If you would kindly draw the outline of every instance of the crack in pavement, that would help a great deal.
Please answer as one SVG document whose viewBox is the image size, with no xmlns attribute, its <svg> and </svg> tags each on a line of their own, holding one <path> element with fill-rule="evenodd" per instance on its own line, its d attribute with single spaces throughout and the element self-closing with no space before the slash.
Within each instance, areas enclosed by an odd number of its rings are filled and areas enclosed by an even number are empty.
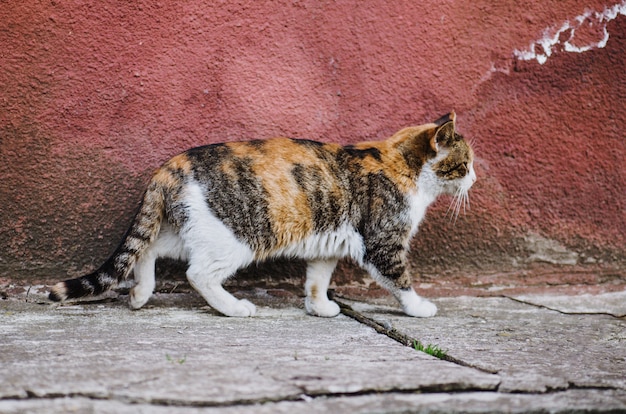
<svg viewBox="0 0 626 414">
<path fill-rule="evenodd" d="M 241 406 L 268 403 L 275 403 L 285 401 L 306 401 L 307 398 L 312 398 L 302 393 L 295 395 L 289 395 L 273 398 L 246 399 L 227 401 L 195 400 L 174 399 L 170 398 L 158 399 L 160 398 L 150 399 L 121 395 L 111 392 L 105 394 L 99 393 L 72 392 L 62 393 L 58 392 L 52 393 L 38 393 L 31 390 L 24 390 L 26 397 L 22 397 L 17 395 L 0 397 L 0 401 L 50 400 L 70 398 L 81 398 L 100 401 L 115 401 L 127 404 L 145 404 L 157 406 L 198 407 L 218 407 Z M 330 393 L 326 396 L 332 396 L 336 394 Z"/>
<path fill-rule="evenodd" d="M 332 393 L 308 394 L 304 393 L 274 398 L 247 399 L 219 402 L 206 400 L 202 401 L 198 400 L 194 401 L 174 399 L 156 399 L 130 398 L 126 396 L 106 395 L 90 393 L 61 393 L 39 394 L 28 392 L 28 398 L 18 398 L 6 397 L 0 398 L 2 402 L 35 400 L 48 401 L 63 399 L 85 399 L 95 401 L 108 401 L 131 405 L 146 405 L 158 407 L 205 408 L 215 408 L 242 407 L 285 402 L 300 402 L 307 403 L 319 399 L 332 399 L 336 398 L 372 396 L 386 394 L 393 395 L 397 394 L 412 395 L 416 393 L 423 394 L 433 394 L 444 393 L 450 395 L 461 395 L 474 392 L 495 395 L 520 395 L 535 396 L 552 394 L 556 396 L 560 394 L 565 395 L 568 391 L 575 390 L 602 391 L 624 391 L 616 388 L 595 386 L 586 387 L 570 383 L 567 388 L 559 389 L 552 389 L 545 392 L 516 392 L 504 393 L 496 390 L 488 391 L 481 389 L 455 389 L 445 390 L 437 389 L 431 390 L 427 388 L 418 390 L 400 389 L 392 389 L 382 392 L 374 390 L 351 393 Z"/>
<path fill-rule="evenodd" d="M 343 314 L 373 329 L 378 333 L 386 336 L 396 341 L 405 346 L 413 348 L 415 342 L 420 340 L 400 332 L 390 325 L 379 322 L 356 311 L 349 305 L 341 301 L 335 296 L 333 300 L 338 303 Z M 607 391 L 624 391 L 619 387 L 608 385 L 599 385 L 587 386 L 576 384 L 575 382 L 569 381 L 566 386 L 553 388 L 547 387 L 545 392 L 529 391 L 504 391 L 500 389 L 501 383 L 497 385 L 493 391 L 505 394 L 518 393 L 531 395 L 550 394 L 574 390 Z M 546 306 L 530 303 L 507 296 L 502 297 L 524 304 L 555 311 L 567 315 L 605 315 L 612 316 L 618 319 L 623 319 L 625 318 L 608 313 L 602 312 L 589 312 L 585 313 L 577 312 L 564 312 L 557 309 L 552 309 Z M 438 359 L 441 359 L 462 366 L 478 370 L 485 373 L 499 375 L 501 371 L 488 369 L 459 359 L 447 354 Z M 450 390 L 446 391 L 442 390 L 436 390 L 433 392 L 458 392 Z"/>
<path fill-rule="evenodd" d="M 421 387 L 416 389 L 398 388 L 391 388 L 383 391 L 376 389 L 366 389 L 355 392 L 327 392 L 311 393 L 305 391 L 305 387 L 301 387 L 301 393 L 272 398 L 242 399 L 227 401 L 196 400 L 194 401 L 168 398 L 162 399 L 149 399 L 124 395 L 119 395 L 114 392 L 104 394 L 100 393 L 73 392 L 61 393 L 38 393 L 31 390 L 24 390 L 27 396 L 25 398 L 16 395 L 0 397 L 0 401 L 50 400 L 72 398 L 82 398 L 97 401 L 115 401 L 131 405 L 144 404 L 158 406 L 189 407 L 219 407 L 248 406 L 260 404 L 286 402 L 311 401 L 315 399 L 330 398 L 353 397 L 386 394 L 426 394 L 447 393 L 451 394 L 473 392 L 494 392 L 479 388 L 468 388 L 458 387 L 453 384 L 448 384 L 444 386 L 436 385 L 429 387 Z"/>
<path fill-rule="evenodd" d="M 408 347 L 414 347 L 414 345 L 419 339 L 411 337 L 398 331 L 392 327 L 390 328 L 379 322 L 360 313 L 347 304 L 340 301 L 335 297 L 334 300 L 338 303 L 343 314 L 363 324 L 372 328 L 377 332 L 390 338 Z M 475 369 L 488 374 L 497 374 L 497 371 L 486 369 L 461 360 L 447 354 L 446 354 L 438 358 L 461 366 Z"/>
<path fill-rule="evenodd" d="M 586 312 L 582 311 L 564 311 L 556 308 L 541 304 L 535 303 L 511 296 L 503 295 L 499 297 L 509 299 L 518 303 L 552 311 L 565 315 L 602 315 L 609 316 L 613 317 L 617 319 L 626 319 L 626 315 L 620 315 L 613 313 L 609 312 L 593 311 Z"/>
</svg>

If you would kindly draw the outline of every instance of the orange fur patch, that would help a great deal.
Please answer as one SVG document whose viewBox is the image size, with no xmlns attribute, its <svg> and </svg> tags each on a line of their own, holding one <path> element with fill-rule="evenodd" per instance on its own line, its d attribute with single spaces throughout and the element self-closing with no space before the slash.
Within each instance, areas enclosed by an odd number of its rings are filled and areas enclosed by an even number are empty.
<svg viewBox="0 0 626 414">
<path fill-rule="evenodd" d="M 359 161 L 364 173 L 382 173 L 396 183 L 401 191 L 407 193 L 411 192 L 415 190 L 414 177 L 414 173 L 407 164 L 402 154 L 394 143 L 394 138 L 401 138 L 395 135 L 387 141 L 369 142 L 363 142 L 355 144 L 354 148 L 363 150 L 373 148 L 378 149 L 382 160 L 378 160 L 373 157 L 366 157 Z M 408 137 L 404 133 L 401 139 L 405 139 Z"/>
<path fill-rule="evenodd" d="M 179 154 L 171 159 L 166 163 L 166 167 L 176 170 L 181 171 L 187 175 L 191 170 L 191 163 L 186 154 Z"/>
<path fill-rule="evenodd" d="M 179 154 L 171 159 L 156 171 L 151 181 L 164 188 L 171 188 L 179 184 L 179 178 L 172 172 L 181 172 L 185 175 L 191 173 L 191 163 L 186 154 Z"/>
<path fill-rule="evenodd" d="M 260 144 L 241 142 L 227 144 L 234 156 L 249 159 L 252 163 L 252 169 L 261 182 L 267 193 L 268 210 L 277 240 L 276 249 L 282 248 L 292 243 L 303 239 L 310 235 L 314 226 L 308 198 L 296 181 L 293 175 L 293 169 L 296 164 L 306 167 L 314 166 L 321 169 L 323 176 L 330 186 L 337 187 L 327 166 L 320 160 L 314 149 L 287 138 L 274 138 L 267 140 Z M 335 144 L 324 144 L 324 148 L 331 152 L 338 152 L 339 146 Z M 228 165 L 224 165 L 222 169 L 228 169 Z M 338 187 L 332 190 L 339 192 Z"/>
</svg>

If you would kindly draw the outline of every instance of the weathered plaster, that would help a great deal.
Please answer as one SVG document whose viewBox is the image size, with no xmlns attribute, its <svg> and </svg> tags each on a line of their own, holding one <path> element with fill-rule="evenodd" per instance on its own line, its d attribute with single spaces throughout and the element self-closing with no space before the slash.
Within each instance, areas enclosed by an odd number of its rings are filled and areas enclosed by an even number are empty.
<svg viewBox="0 0 626 414">
<path fill-rule="evenodd" d="M 444 216 L 450 200 L 444 198 L 430 210 L 414 244 L 411 262 L 416 269 L 438 274 L 448 269 L 485 270 L 527 263 L 533 252 L 526 240 L 532 234 L 552 241 L 588 262 L 608 266 L 626 262 L 626 173 L 623 169 L 626 85 L 619 77 L 626 64 L 626 21 L 623 2 L 607 7 L 604 0 L 556 0 L 516 2 L 473 1 L 269 2 L 265 1 L 209 2 L 190 0 L 185 2 L 123 1 L 87 3 L 75 0 L 60 2 L 4 1 L 0 11 L 0 278 L 54 280 L 92 270 L 114 249 L 128 226 L 150 173 L 171 156 L 194 145 L 283 135 L 347 143 L 387 137 L 404 126 L 431 121 L 451 109 L 457 110 L 459 130 L 476 143 L 478 181 L 470 193 L 471 209 L 453 224 Z M 551 57 L 542 65 L 515 57 L 513 50 L 530 52 Z M 585 53 L 565 53 L 565 47 L 581 49 L 596 44 Z M 549 43 L 560 30 L 559 45 Z"/>
<path fill-rule="evenodd" d="M 518 60 L 534 60 L 543 65 L 553 53 L 560 51 L 580 53 L 599 48 L 604 48 L 609 40 L 609 33 L 607 29 L 607 24 L 621 15 L 626 15 L 626 0 L 611 6 L 606 6 L 601 12 L 587 9 L 581 14 L 558 25 L 553 25 L 543 30 L 543 37 L 531 43 L 527 50 L 515 50 L 514 55 Z"/>
</svg>

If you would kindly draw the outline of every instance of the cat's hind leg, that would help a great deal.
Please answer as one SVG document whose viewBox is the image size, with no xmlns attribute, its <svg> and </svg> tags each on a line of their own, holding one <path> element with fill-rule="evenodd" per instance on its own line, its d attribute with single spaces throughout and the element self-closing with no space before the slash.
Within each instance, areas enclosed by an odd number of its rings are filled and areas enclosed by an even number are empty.
<svg viewBox="0 0 626 414">
<path fill-rule="evenodd" d="M 136 284 L 130 291 L 129 300 L 131 308 L 138 309 L 145 305 L 153 293 L 156 284 L 155 281 L 155 269 L 156 255 L 152 252 L 149 251 L 138 260 L 134 268 L 134 276 Z"/>
<path fill-rule="evenodd" d="M 155 263 L 158 257 L 167 257 L 175 259 L 184 259 L 185 257 L 182 241 L 167 223 L 163 223 L 158 237 L 153 243 L 138 260 L 134 268 L 134 272 L 135 286 L 131 289 L 129 297 L 130 306 L 134 309 L 138 309 L 145 305 L 154 292 L 155 286 Z"/>
<path fill-rule="evenodd" d="M 231 232 L 221 222 L 213 221 L 211 231 L 196 236 L 188 235 L 188 242 L 191 246 L 189 253 L 189 267 L 186 274 L 191 286 L 198 291 L 210 306 L 224 315 L 235 317 L 243 317 L 254 316 L 256 312 L 255 305 L 244 299 L 237 299 L 223 288 L 222 283 L 234 274 L 237 270 L 250 264 L 253 259 L 253 254 L 250 248 L 239 242 Z"/>
<path fill-rule="evenodd" d="M 256 307 L 250 302 L 244 299 L 240 300 L 236 298 L 223 288 L 222 283 L 234 274 L 237 270 L 250 264 L 254 259 L 254 253 L 248 245 L 238 239 L 230 228 L 225 225 L 207 206 L 204 192 L 199 185 L 191 183 L 186 188 L 187 209 L 186 213 L 188 218 L 181 233 L 181 237 L 184 241 L 189 261 L 189 267 L 187 271 L 187 277 L 191 285 L 200 293 L 210 306 L 226 316 L 244 317 L 253 316 L 256 312 Z"/>
<path fill-rule="evenodd" d="M 336 259 L 320 260 L 307 262 L 305 289 L 306 296 L 305 301 L 305 307 L 307 312 L 312 315 L 324 317 L 334 317 L 340 313 L 340 309 L 337 303 L 328 299 L 327 292 L 331 277 L 337 263 Z"/>
<path fill-rule="evenodd" d="M 254 304 L 244 299 L 238 299 L 224 289 L 222 283 L 235 272 L 241 266 L 236 266 L 220 268 L 212 267 L 208 273 L 207 268 L 202 264 L 198 265 L 194 264 L 189 267 L 187 273 L 187 277 L 191 285 L 200 293 L 210 306 L 224 315 L 234 317 L 245 317 L 254 316 L 256 312 L 256 308 Z"/>
</svg>

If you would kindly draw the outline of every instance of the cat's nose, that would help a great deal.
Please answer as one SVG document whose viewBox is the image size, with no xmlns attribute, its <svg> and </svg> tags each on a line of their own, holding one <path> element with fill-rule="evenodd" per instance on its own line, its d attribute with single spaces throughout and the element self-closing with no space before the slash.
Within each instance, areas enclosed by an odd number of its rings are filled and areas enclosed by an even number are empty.
<svg viewBox="0 0 626 414">
<path fill-rule="evenodd" d="M 473 168 L 473 166 L 470 171 L 470 176 L 472 183 L 472 184 L 476 182 L 477 178 L 477 177 Z"/>
</svg>

